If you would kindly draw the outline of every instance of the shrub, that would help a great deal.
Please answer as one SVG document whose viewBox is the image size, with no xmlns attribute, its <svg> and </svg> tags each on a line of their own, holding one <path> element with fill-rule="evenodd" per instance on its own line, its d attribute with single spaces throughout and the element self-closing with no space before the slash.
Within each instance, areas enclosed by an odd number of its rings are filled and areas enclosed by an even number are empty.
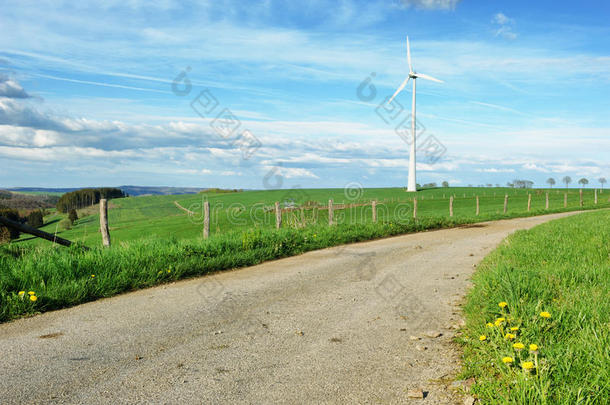
<svg viewBox="0 0 610 405">
<path fill-rule="evenodd" d="M 69 218 L 63 218 L 59 223 L 59 227 L 63 230 L 70 230 L 72 227 L 72 223 Z"/>
<path fill-rule="evenodd" d="M 27 223 L 31 226 L 37 228 L 42 227 L 44 224 L 42 211 L 38 210 L 34 211 L 32 211 L 27 217 Z"/>
<path fill-rule="evenodd" d="M 71 209 L 69 213 L 68 217 L 71 223 L 74 223 L 78 218 L 78 217 L 77 213 L 75 209 Z"/>
<path fill-rule="evenodd" d="M 12 239 L 16 239 L 20 237 L 20 232 L 11 228 L 3 227 L 5 226 L 0 226 L 0 242 L 7 242 Z M 17 210 L 13 209 L 0 209 L 0 215 L 11 220 L 19 222 L 21 219 Z"/>
</svg>

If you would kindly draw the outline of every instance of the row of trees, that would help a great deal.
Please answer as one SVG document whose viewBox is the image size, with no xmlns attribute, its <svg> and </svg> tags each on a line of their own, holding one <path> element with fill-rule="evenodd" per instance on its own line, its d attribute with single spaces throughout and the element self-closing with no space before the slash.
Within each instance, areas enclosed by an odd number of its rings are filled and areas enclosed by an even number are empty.
<svg viewBox="0 0 610 405">
<path fill-rule="evenodd" d="M 572 181 L 572 178 L 569 176 L 565 176 L 562 180 L 563 183 L 566 184 L 566 187 L 569 187 L 569 185 Z M 589 183 L 588 179 L 584 178 L 582 178 L 578 180 L 579 185 L 585 186 Z M 547 184 L 549 184 L 551 188 L 556 184 L 556 182 L 554 178 L 548 178 L 546 181 Z M 598 179 L 598 180 L 601 185 L 602 190 L 604 188 L 604 184 L 608 183 L 607 182 L 606 178 L 602 177 Z"/>
<path fill-rule="evenodd" d="M 97 189 L 90 188 L 73 191 L 62 195 L 56 205 L 56 207 L 59 212 L 66 213 L 74 209 L 80 209 L 99 203 L 100 199 L 122 198 L 126 196 L 121 189 L 115 188 L 101 188 Z"/>
</svg>

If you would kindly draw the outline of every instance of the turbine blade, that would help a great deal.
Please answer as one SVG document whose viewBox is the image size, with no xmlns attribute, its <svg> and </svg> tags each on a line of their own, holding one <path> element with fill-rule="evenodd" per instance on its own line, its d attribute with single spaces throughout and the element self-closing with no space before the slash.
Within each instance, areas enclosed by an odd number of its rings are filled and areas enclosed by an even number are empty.
<svg viewBox="0 0 610 405">
<path fill-rule="evenodd" d="M 416 74 L 418 78 L 421 78 L 433 81 L 440 83 L 444 83 L 445 82 L 441 80 L 428 75 L 422 74 L 420 73 L 418 73 Z"/>
<path fill-rule="evenodd" d="M 393 100 L 404 88 L 408 82 L 410 78 L 411 77 L 407 77 L 399 87 L 387 103 L 388 104 L 390 104 Z"/>
<path fill-rule="evenodd" d="M 407 56 L 408 60 L 409 72 L 411 73 L 413 72 L 411 59 L 410 46 L 409 42 L 409 38 L 407 35 Z"/>
</svg>

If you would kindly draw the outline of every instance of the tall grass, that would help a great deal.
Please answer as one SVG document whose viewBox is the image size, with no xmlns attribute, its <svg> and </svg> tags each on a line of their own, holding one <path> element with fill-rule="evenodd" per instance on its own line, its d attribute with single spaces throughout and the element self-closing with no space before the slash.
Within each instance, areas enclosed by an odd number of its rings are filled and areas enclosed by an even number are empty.
<svg viewBox="0 0 610 405">
<path fill-rule="evenodd" d="M 467 318 L 464 361 L 464 377 L 475 377 L 474 393 L 487 403 L 542 404 L 610 404 L 610 212 L 598 211 L 550 222 L 527 231 L 520 231 L 513 235 L 483 262 L 474 277 L 474 286 L 469 294 L 465 310 Z M 535 363 L 533 371 L 525 371 L 522 366 L 528 361 Z M 537 354 L 529 352 L 529 343 L 538 345 Z M 520 350 L 513 348 L 514 343 L 523 343 L 526 347 Z M 513 358 L 513 363 L 502 363 L 504 357 Z M 505 309 L 498 306 L 501 302 L 507 302 Z M 515 332 L 509 327 L 519 327 Z M 513 332 L 514 338 L 506 335 Z M 504 317 L 505 321 L 495 322 Z"/>
<path fill-rule="evenodd" d="M 236 232 L 218 235 L 209 239 L 179 240 L 175 238 L 165 239 L 143 239 L 118 244 L 109 249 L 97 248 L 85 251 L 76 246 L 71 248 L 37 247 L 25 247 L 15 244 L 0 247 L 0 321 L 6 321 L 21 316 L 66 307 L 131 290 L 147 287 L 166 282 L 232 268 L 237 268 L 327 247 L 423 230 L 455 226 L 462 222 L 441 218 L 437 218 L 399 223 L 391 222 L 361 225 L 349 224 L 330 227 L 318 226 L 302 229 L 283 229 L 279 230 L 255 229 L 240 233 Z M 28 295 L 31 290 L 37 298 L 36 302 L 30 301 Z"/>
</svg>

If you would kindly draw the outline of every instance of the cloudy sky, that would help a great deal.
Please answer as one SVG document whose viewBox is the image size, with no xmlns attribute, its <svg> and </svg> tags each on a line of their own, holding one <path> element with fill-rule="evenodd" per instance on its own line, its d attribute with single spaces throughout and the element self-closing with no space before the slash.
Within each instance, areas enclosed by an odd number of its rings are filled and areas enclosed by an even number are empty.
<svg viewBox="0 0 610 405">
<path fill-rule="evenodd" d="M 610 177 L 610 3 L 603 1 L 575 1 L 427 0 L 287 0 L 241 1 L 115 0 L 88 2 L 24 0 L 4 2 L 0 14 L 0 187 L 30 186 L 69 187 L 124 184 L 248 188 L 281 187 L 341 187 L 353 181 L 368 186 L 406 186 L 409 148 L 402 127 L 409 125 L 410 86 L 398 96 L 393 110 L 383 103 L 406 76 L 406 35 L 410 37 L 415 70 L 443 79 L 444 84 L 418 80 L 417 119 L 421 126 L 418 183 L 448 181 L 453 185 L 503 184 L 515 178 L 530 179 L 541 187 L 548 177 L 587 177 L 595 185 L 599 177 Z"/>
</svg>

